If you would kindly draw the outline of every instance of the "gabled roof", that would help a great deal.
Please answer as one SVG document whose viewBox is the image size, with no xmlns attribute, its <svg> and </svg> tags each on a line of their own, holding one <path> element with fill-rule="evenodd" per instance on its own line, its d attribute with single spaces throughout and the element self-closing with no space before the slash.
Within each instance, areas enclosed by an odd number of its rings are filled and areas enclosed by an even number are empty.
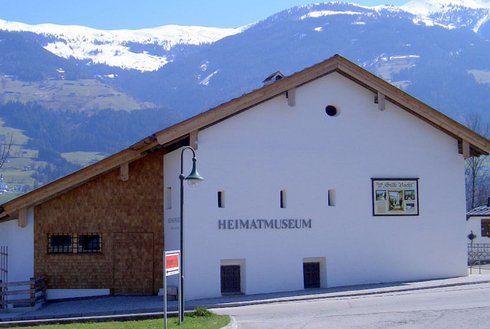
<svg viewBox="0 0 490 329">
<path fill-rule="evenodd" d="M 102 174 L 143 157 L 150 151 L 156 147 L 165 146 L 190 137 L 198 131 L 219 122 L 277 96 L 288 92 L 311 81 L 332 73 L 336 72 L 372 91 L 373 95 L 384 96 L 386 100 L 398 106 L 458 140 L 462 150 L 465 149 L 468 155 L 490 154 L 490 141 L 383 80 L 339 55 L 335 55 L 327 60 L 262 87 L 240 97 L 231 100 L 207 111 L 158 132 L 144 139 L 124 150 L 89 166 L 5 203 L 1 207 L 0 219 L 16 218 L 19 210 L 38 205 L 80 185 Z"/>
<path fill-rule="evenodd" d="M 467 212 L 467 218 L 474 217 L 486 216 L 490 216 L 490 206 L 479 206 L 481 207 L 477 207 Z"/>
</svg>

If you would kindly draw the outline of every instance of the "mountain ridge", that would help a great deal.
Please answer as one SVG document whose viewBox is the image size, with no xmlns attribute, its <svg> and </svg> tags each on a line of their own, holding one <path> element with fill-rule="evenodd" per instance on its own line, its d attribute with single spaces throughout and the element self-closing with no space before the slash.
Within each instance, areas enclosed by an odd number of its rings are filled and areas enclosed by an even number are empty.
<svg viewBox="0 0 490 329">
<path fill-rule="evenodd" d="M 72 57 L 81 60 L 91 60 L 97 64 L 105 64 L 126 69 L 133 69 L 143 71 L 151 71 L 159 69 L 170 61 L 170 57 L 153 55 L 146 52 L 137 52 L 131 51 L 130 43 L 160 46 L 166 55 L 174 47 L 178 45 L 200 45 L 214 42 L 224 37 L 241 32 L 243 28 L 223 28 L 192 26 L 167 25 L 158 27 L 134 30 L 101 30 L 83 26 L 73 25 L 42 24 L 32 25 L 0 19 L 0 30 L 14 32 L 29 32 L 46 37 L 45 49 L 58 56 L 64 58 Z"/>
<path fill-rule="evenodd" d="M 96 64 L 103 64 L 124 69 L 132 69 L 145 72 L 158 70 L 173 60 L 172 48 L 181 45 L 195 45 L 210 44 L 229 36 L 238 34 L 259 23 L 257 22 L 238 28 L 224 28 L 191 26 L 165 25 L 157 27 L 131 30 L 125 29 L 103 30 L 77 25 L 38 24 L 32 25 L 0 19 L 0 31 L 30 32 L 45 37 L 43 48 L 56 55 L 65 58 L 72 57 L 79 60 L 89 60 Z M 330 4 L 338 6 L 347 6 L 373 12 L 390 11 L 394 13 L 414 15 L 414 22 L 431 26 L 439 26 L 450 29 L 471 26 L 474 32 L 478 32 L 479 28 L 490 20 L 490 2 L 475 0 L 468 1 L 464 0 L 413 0 L 401 6 L 386 5 L 374 6 L 364 6 L 348 2 L 330 2 L 310 4 L 291 8 L 287 12 L 297 9 L 311 10 L 320 5 Z M 359 15 L 358 11 L 345 12 L 335 11 L 321 13 L 317 11 L 308 13 L 303 18 L 315 18 L 328 15 Z M 148 47 L 142 51 L 131 49 L 131 44 L 147 45 Z M 471 10 L 471 17 L 462 18 L 458 13 L 462 10 L 467 14 Z"/>
</svg>

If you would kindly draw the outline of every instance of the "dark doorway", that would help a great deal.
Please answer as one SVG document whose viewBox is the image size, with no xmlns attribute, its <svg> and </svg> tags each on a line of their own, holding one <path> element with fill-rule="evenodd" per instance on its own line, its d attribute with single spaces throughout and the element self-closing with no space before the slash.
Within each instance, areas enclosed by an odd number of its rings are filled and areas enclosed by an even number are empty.
<svg viewBox="0 0 490 329">
<path fill-rule="evenodd" d="M 320 263 L 318 262 L 309 262 L 307 263 L 303 263 L 304 286 L 305 289 L 312 288 L 320 288 Z"/>
<path fill-rule="evenodd" d="M 241 283 L 240 270 L 240 265 L 221 265 L 221 294 L 234 294 L 241 293 L 241 286 L 240 281 Z"/>
</svg>

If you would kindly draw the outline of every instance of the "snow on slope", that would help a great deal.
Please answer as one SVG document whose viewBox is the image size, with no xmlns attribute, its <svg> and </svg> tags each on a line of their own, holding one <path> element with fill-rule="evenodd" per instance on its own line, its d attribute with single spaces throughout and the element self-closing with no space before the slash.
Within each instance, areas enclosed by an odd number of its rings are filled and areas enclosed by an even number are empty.
<svg viewBox="0 0 490 329">
<path fill-rule="evenodd" d="M 423 23 L 429 26 L 436 25 L 450 29 L 462 27 L 471 27 L 474 32 L 478 32 L 479 28 L 490 19 L 490 0 L 411 0 L 400 8 L 417 16 L 414 20 L 415 23 Z"/>
<path fill-rule="evenodd" d="M 172 60 L 169 52 L 175 45 L 196 45 L 215 42 L 225 37 L 239 33 L 250 26 L 233 29 L 170 25 L 153 28 L 134 30 L 99 30 L 83 26 L 46 24 L 32 25 L 7 21 L 0 19 L 0 30 L 32 32 L 47 37 L 44 48 L 56 55 L 65 58 L 73 57 L 82 60 L 90 60 L 95 63 L 143 71 L 152 71 L 157 70 Z M 300 7 L 308 9 L 307 13 L 302 15 L 300 19 L 316 19 L 333 15 L 368 16 L 385 11 L 395 12 L 404 11 L 415 15 L 413 20 L 415 24 L 435 25 L 450 29 L 461 27 L 471 27 L 475 33 L 479 30 L 481 26 L 490 20 L 490 0 L 412 0 L 400 7 L 386 5 L 370 7 L 342 2 L 329 3 L 330 7 L 326 10 L 322 7 L 326 4 L 311 4 Z M 363 22 L 356 22 L 355 24 L 363 24 Z M 145 47 L 152 50 L 145 51 Z"/>
<path fill-rule="evenodd" d="M 364 6 L 352 3 L 338 2 L 333 2 L 321 4 L 320 3 L 301 6 L 301 8 L 305 8 L 309 11 L 300 17 L 301 20 L 336 15 L 366 16 L 381 15 L 388 13 L 399 13 L 404 12 L 409 13 L 415 16 L 413 20 L 414 24 L 424 24 L 428 26 L 439 26 L 447 29 L 462 28 L 470 28 L 477 33 L 481 26 L 490 20 L 490 0 L 412 0 L 407 3 L 399 7 L 391 5 L 368 6 Z M 331 6 L 326 10 L 320 6 L 326 5 Z"/>
<path fill-rule="evenodd" d="M 407 3 L 401 6 L 402 9 L 409 12 L 419 16 L 427 16 L 432 13 L 444 11 L 448 9 L 448 8 L 461 7 L 476 9 L 485 8 L 490 8 L 490 2 L 478 0 L 412 0 Z"/>
<path fill-rule="evenodd" d="M 151 71 L 156 70 L 168 63 L 170 59 L 163 55 L 150 54 L 145 51 L 137 52 L 130 50 L 130 44 L 134 43 L 146 45 L 155 45 L 166 51 L 179 44 L 196 45 L 215 42 L 225 37 L 242 32 L 241 28 L 233 29 L 169 25 L 153 28 L 134 30 L 99 30 L 81 26 L 72 25 L 68 26 L 51 24 L 30 25 L 16 22 L 5 21 L 0 19 L 0 30 L 32 32 L 41 35 L 51 37 L 55 39 L 45 45 L 45 49 L 61 57 L 67 58 L 72 57 L 83 60 L 87 59 L 97 63 L 129 69 L 134 69 L 142 71 Z"/>
<path fill-rule="evenodd" d="M 317 18 L 326 16 L 339 15 L 361 15 L 364 13 L 352 11 L 339 11 L 325 10 L 321 10 L 319 11 L 312 11 L 307 14 L 300 17 L 301 20 L 309 18 Z"/>
</svg>

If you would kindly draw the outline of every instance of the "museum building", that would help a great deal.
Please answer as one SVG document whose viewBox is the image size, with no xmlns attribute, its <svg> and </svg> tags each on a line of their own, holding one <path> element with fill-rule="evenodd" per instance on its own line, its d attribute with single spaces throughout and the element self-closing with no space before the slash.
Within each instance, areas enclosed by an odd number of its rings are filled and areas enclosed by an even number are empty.
<svg viewBox="0 0 490 329">
<path fill-rule="evenodd" d="M 50 299 L 113 294 L 157 294 L 162 288 L 163 250 L 180 249 L 180 215 L 179 178 L 183 146 L 192 146 L 195 150 L 199 173 L 206 179 L 194 189 L 185 188 L 184 219 L 185 299 L 197 299 L 237 293 L 246 294 L 301 290 L 312 288 L 467 276 L 464 158 L 490 153 L 490 141 L 340 56 L 336 56 L 287 77 L 277 74 L 263 87 L 154 134 L 124 150 L 76 172 L 3 204 L 0 210 L 0 245 L 7 245 L 9 282 L 45 275 Z M 192 164 L 190 152 L 183 152 L 184 172 L 189 172 Z M 176 286 L 176 277 L 171 277 L 168 284 Z"/>
</svg>

